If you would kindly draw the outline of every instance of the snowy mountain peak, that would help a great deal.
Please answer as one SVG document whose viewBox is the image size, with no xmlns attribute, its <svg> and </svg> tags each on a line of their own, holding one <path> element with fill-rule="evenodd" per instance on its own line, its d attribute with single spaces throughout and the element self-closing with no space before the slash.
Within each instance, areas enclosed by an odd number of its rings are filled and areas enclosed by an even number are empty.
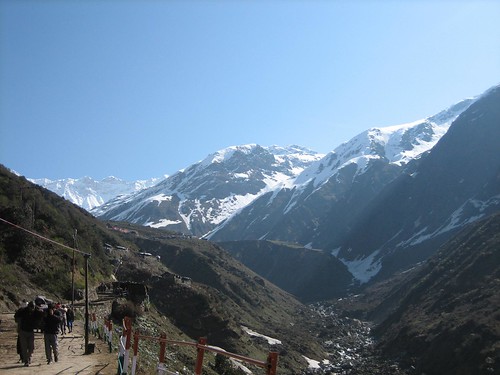
<svg viewBox="0 0 500 375">
<path fill-rule="evenodd" d="M 232 158 L 236 152 L 240 152 L 248 155 L 254 151 L 259 146 L 255 144 L 250 144 L 246 145 L 236 146 L 231 146 L 227 148 L 223 149 L 211 154 L 201 161 L 201 165 L 209 165 L 213 163 L 222 163 Z"/>
<path fill-rule="evenodd" d="M 447 131 L 453 121 L 474 102 L 476 98 L 464 100 L 437 114 L 425 119 L 403 124 L 385 127 L 374 127 L 363 132 L 338 147 L 319 161 L 314 163 L 295 179 L 295 185 L 301 185 L 314 180 L 314 186 L 319 186 L 344 167 L 351 164 L 357 165 L 358 173 L 363 173 L 370 160 L 377 159 L 386 159 L 390 164 L 404 165 L 431 149 Z"/>
<path fill-rule="evenodd" d="M 89 211 L 104 204 L 107 201 L 117 196 L 130 194 L 152 186 L 162 179 L 160 178 L 153 178 L 148 180 L 126 181 L 120 179 L 113 176 L 107 177 L 99 181 L 87 176 L 77 179 L 70 178 L 54 180 L 46 179 L 29 179 L 30 181 L 47 189 L 61 196 L 75 204 Z"/>
<path fill-rule="evenodd" d="M 211 154 L 207 158 L 176 173 L 152 188 L 123 199 L 117 199 L 93 211 L 97 215 L 106 219 L 130 221 L 156 227 L 168 227 L 172 229 L 202 235 L 255 199 L 284 181 L 295 177 L 314 161 L 320 159 L 323 155 L 297 146 L 281 147 L 277 146 L 265 147 L 255 144 L 232 146 Z"/>
</svg>

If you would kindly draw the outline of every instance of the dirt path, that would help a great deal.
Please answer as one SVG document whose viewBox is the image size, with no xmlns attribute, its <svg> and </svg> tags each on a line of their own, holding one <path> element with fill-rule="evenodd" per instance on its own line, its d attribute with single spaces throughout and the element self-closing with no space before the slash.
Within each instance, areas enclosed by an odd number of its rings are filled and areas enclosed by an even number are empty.
<svg viewBox="0 0 500 375">
<path fill-rule="evenodd" d="M 94 354 L 84 355 L 84 321 L 75 321 L 75 326 L 72 333 L 64 335 L 59 335 L 59 361 L 47 365 L 44 347 L 43 334 L 35 332 L 35 349 L 30 367 L 25 367 L 19 360 L 19 356 L 16 351 L 17 336 L 13 313 L 0 313 L 0 374 L 11 374 L 64 375 L 74 374 L 83 375 L 91 374 L 110 375 L 117 373 L 118 354 L 116 352 L 110 353 L 107 344 L 90 334 L 89 343 L 95 343 Z"/>
</svg>

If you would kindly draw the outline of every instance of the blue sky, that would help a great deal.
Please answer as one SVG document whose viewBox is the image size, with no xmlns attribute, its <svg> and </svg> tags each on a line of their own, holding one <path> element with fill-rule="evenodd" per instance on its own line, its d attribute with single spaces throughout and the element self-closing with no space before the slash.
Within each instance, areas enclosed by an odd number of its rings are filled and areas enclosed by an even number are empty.
<svg viewBox="0 0 500 375">
<path fill-rule="evenodd" d="M 174 173 L 218 150 L 235 145 L 255 143 L 265 146 L 298 144 L 325 154 L 371 126 L 388 126 L 413 121 L 432 115 L 462 99 L 479 94 L 500 81 L 500 1 L 405 0 L 301 1 L 297 0 L 255 1 L 111 1 L 41 1 L 5 0 L 0 3 L 0 163 L 30 178 L 58 178 L 90 176 L 99 179 L 112 175 L 127 180 L 144 179 Z"/>
</svg>

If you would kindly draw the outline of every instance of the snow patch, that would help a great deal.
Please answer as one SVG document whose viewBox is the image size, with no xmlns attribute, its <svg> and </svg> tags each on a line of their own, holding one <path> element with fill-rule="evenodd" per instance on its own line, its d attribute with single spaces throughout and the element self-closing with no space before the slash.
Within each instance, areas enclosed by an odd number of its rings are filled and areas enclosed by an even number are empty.
<svg viewBox="0 0 500 375">
<path fill-rule="evenodd" d="M 162 219 L 158 221 L 160 222 L 154 223 L 156 222 L 148 222 L 143 225 L 148 226 L 154 228 L 159 228 L 166 227 L 170 225 L 180 224 L 183 221 L 178 220 L 174 220 Z"/>
<path fill-rule="evenodd" d="M 320 363 L 322 362 L 315 360 L 311 359 L 303 355 L 302 356 L 308 363 L 308 368 L 315 369 L 319 369 L 320 367 Z"/>
<path fill-rule="evenodd" d="M 149 198 L 150 201 L 153 202 L 157 201 L 158 203 L 158 207 L 162 202 L 166 201 L 170 201 L 172 200 L 172 196 L 164 194 L 159 194 Z"/>
<path fill-rule="evenodd" d="M 258 333 L 245 326 L 241 326 L 244 332 L 253 337 L 259 337 L 264 339 L 271 345 L 277 345 L 282 343 L 280 340 Z"/>
<path fill-rule="evenodd" d="M 350 273 L 358 280 L 362 283 L 366 283 L 379 272 L 382 266 L 380 259 L 374 261 L 379 252 L 379 249 L 368 256 L 364 258 L 357 258 L 356 260 L 350 261 L 344 259 L 340 259 L 347 267 Z"/>
</svg>

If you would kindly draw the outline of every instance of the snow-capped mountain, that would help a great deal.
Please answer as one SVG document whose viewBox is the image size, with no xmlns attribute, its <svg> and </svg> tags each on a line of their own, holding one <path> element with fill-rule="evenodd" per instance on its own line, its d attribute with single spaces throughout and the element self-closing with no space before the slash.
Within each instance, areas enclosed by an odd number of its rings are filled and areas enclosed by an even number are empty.
<svg viewBox="0 0 500 375">
<path fill-rule="evenodd" d="M 349 141 L 342 144 L 324 158 L 313 165 L 298 176 L 292 186 L 303 187 L 312 182 L 315 188 L 326 182 L 342 169 L 353 163 L 357 168 L 356 175 L 364 174 L 371 161 L 376 159 L 383 160 L 390 164 L 402 166 L 413 160 L 418 158 L 424 153 L 430 150 L 448 130 L 452 122 L 465 110 L 471 105 L 474 99 L 466 99 L 435 115 L 422 120 L 400 125 L 378 128 L 372 128 L 359 134 Z"/>
<path fill-rule="evenodd" d="M 376 276 L 382 278 L 425 259 L 443 243 L 464 226 L 500 209 L 500 85 L 477 98 L 466 100 L 437 115 L 416 123 L 365 131 L 309 167 L 290 184 L 276 191 L 263 195 L 214 230 L 208 237 L 213 240 L 222 241 L 241 239 L 270 239 L 295 242 L 310 247 L 329 251 L 343 261 L 353 276 L 360 282 L 367 282 Z"/>
<path fill-rule="evenodd" d="M 161 227 L 201 236 L 205 234 L 236 212 L 247 205 L 259 196 L 274 189 L 276 185 L 296 176 L 314 161 L 318 160 L 324 155 L 298 146 L 282 147 L 275 146 L 267 147 L 252 144 L 248 145 L 230 147 L 210 155 L 205 159 L 178 172 L 151 188 L 127 197 L 119 197 L 91 212 L 102 219 L 126 221 L 154 227 Z"/>
<path fill-rule="evenodd" d="M 403 172 L 407 164 L 418 159 L 433 147 L 447 131 L 453 121 L 470 106 L 474 99 L 467 99 L 434 116 L 416 122 L 395 126 L 369 129 L 342 144 L 319 161 L 313 163 L 294 179 L 289 179 L 277 189 L 263 195 L 208 234 L 209 239 L 224 241 L 240 239 L 273 239 L 285 241 L 291 241 L 314 248 L 325 248 L 336 238 L 343 235 L 346 228 L 344 224 L 352 218 L 388 184 Z M 335 232 L 327 228 L 336 227 Z"/>
<path fill-rule="evenodd" d="M 448 131 L 428 154 L 419 163 L 388 185 L 352 223 L 347 235 L 331 243 L 338 257 L 344 260 L 353 274 L 357 273 L 360 281 L 376 275 L 382 277 L 404 267 L 425 259 L 449 238 L 467 225 L 500 210 L 500 86 L 496 86 L 485 93 L 455 120 Z"/>
<path fill-rule="evenodd" d="M 223 223 L 208 235 L 211 240 L 222 241 L 260 239 L 294 241 L 307 247 L 323 249 L 333 254 L 343 261 L 353 276 L 362 284 L 376 277 L 380 279 L 425 259 L 445 241 L 466 225 L 500 209 L 500 144 L 500 87 L 496 86 L 478 98 L 469 99 L 425 120 L 399 126 L 368 130 L 342 145 L 308 168 L 286 186 L 264 195 Z"/>
<path fill-rule="evenodd" d="M 111 176 L 98 181 L 90 177 L 85 177 L 77 179 L 70 178 L 54 180 L 44 179 L 30 179 L 28 180 L 51 191 L 79 206 L 89 211 L 109 200 L 118 196 L 130 194 L 152 186 L 159 182 L 162 178 L 152 178 L 147 180 L 129 181 L 125 181 L 115 177 Z"/>
</svg>

